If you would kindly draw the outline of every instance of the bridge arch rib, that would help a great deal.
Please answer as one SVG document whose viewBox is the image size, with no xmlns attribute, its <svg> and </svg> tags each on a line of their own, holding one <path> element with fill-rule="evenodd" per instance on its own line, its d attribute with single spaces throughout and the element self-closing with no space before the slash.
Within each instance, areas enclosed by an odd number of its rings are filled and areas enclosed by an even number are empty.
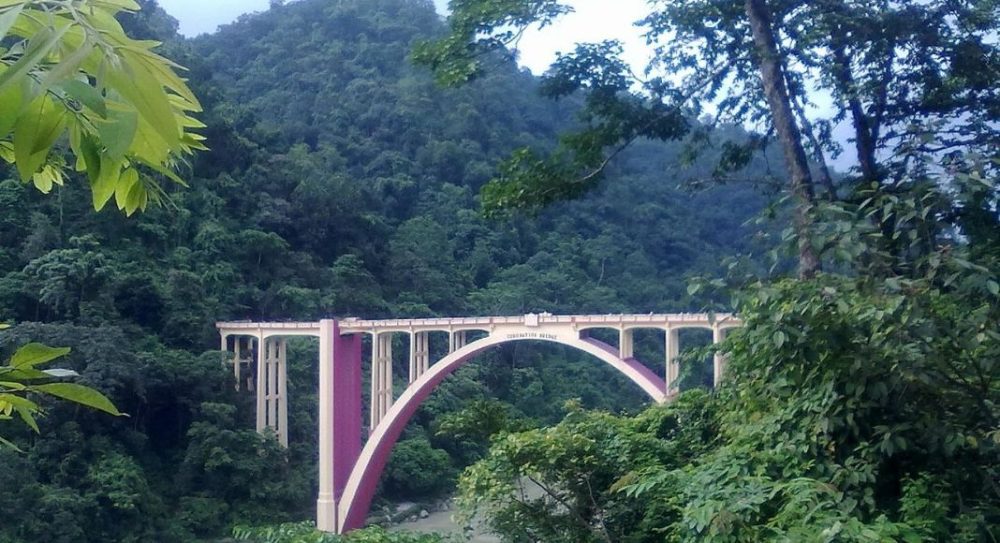
<svg viewBox="0 0 1000 543">
<path fill-rule="evenodd" d="M 508 337 L 518 333 L 504 335 L 495 333 L 465 345 L 435 363 L 397 398 L 383 420 L 373 430 L 352 469 L 338 504 L 337 531 L 341 533 L 360 527 L 364 524 L 379 479 L 394 446 L 405 427 L 421 404 L 446 377 L 487 349 L 505 343 L 520 341 L 545 341 L 568 346 L 587 353 L 612 366 L 638 385 L 654 402 L 663 403 L 667 397 L 665 382 L 651 370 L 633 358 L 623 359 L 619 357 L 615 348 L 605 343 L 591 338 L 567 337 L 560 335 L 545 337 L 539 334 L 533 334 L 529 337 Z"/>
</svg>

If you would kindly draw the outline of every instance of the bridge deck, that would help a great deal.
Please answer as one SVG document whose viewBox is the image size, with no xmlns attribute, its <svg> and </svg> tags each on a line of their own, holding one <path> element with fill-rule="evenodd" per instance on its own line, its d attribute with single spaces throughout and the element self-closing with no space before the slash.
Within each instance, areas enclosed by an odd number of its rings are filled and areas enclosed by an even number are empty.
<svg viewBox="0 0 1000 543">
<path fill-rule="evenodd" d="M 338 320 L 341 334 L 394 332 L 476 330 L 489 331 L 493 326 L 511 324 L 528 326 L 555 325 L 563 324 L 584 328 L 606 327 L 611 328 L 643 328 L 694 327 L 712 328 L 718 326 L 725 328 L 739 326 L 741 322 L 730 313 L 671 313 L 664 314 L 553 315 L 547 314 L 531 314 L 516 316 L 392 319 L 373 320 L 369 319 L 346 318 Z M 233 322 L 220 322 L 216 324 L 221 333 L 228 335 L 254 334 L 260 332 L 271 334 L 286 333 L 290 335 L 319 335 L 320 322 L 257 322 L 237 321 Z"/>
</svg>

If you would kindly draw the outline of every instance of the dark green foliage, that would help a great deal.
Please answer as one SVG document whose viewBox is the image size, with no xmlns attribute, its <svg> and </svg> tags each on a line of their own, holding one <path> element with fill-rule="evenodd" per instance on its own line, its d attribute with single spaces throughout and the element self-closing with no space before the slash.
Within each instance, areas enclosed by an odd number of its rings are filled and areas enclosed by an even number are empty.
<svg viewBox="0 0 1000 543">
<path fill-rule="evenodd" d="M 437 497 L 450 490 L 456 474 L 447 453 L 442 450 L 433 448 L 426 438 L 417 437 L 400 440 L 395 446 L 383 476 L 383 491 L 389 495 L 407 499 L 427 499 Z"/>
<path fill-rule="evenodd" d="M 134 37 L 164 40 L 163 54 L 188 68 L 189 83 L 203 104 L 209 151 L 196 155 L 183 174 L 191 187 L 169 191 L 169 204 L 126 219 L 115 213 L 93 213 L 89 191 L 75 181 L 45 197 L 0 174 L 0 319 L 18 324 L 0 337 L 3 354 L 31 340 L 74 349 L 66 365 L 82 374 L 81 382 L 106 393 L 129 418 L 115 419 L 62 404 L 47 403 L 40 438 L 13 428 L 10 437 L 27 452 L 0 464 L 3 504 L 2 541 L 186 541 L 223 535 L 233 523 L 281 522 L 312 517 L 315 504 L 315 344 L 290 344 L 290 449 L 254 433 L 252 395 L 234 391 L 230 370 L 220 364 L 216 320 L 495 314 L 694 310 L 714 301 L 687 295 L 684 276 L 712 272 L 721 256 L 749 249 L 752 229 L 741 225 L 767 201 L 750 183 L 693 193 L 681 187 L 712 172 L 707 162 L 680 171 L 670 165 L 681 149 L 643 141 L 622 155 L 594 195 L 537 216 L 489 222 L 480 214 L 479 190 L 494 176 L 496 162 L 518 147 L 545 149 L 558 130 L 572 125 L 579 103 L 538 99 L 538 80 L 503 59 L 492 60 L 498 70 L 465 89 L 440 90 L 425 71 L 407 62 L 414 42 L 441 35 L 445 29 L 430 3 L 416 0 L 301 0 L 244 18 L 214 35 L 184 41 L 175 34 L 176 23 L 149 0 L 141 13 L 122 22 Z M 424 497 L 451 489 L 453 475 L 486 452 L 489 431 L 464 436 L 437 431 L 448 414 L 493 398 L 517 421 L 522 413 L 534 424 L 558 422 L 563 401 L 580 397 L 586 407 L 635 412 L 647 399 L 615 371 L 567 349 L 521 343 L 488 353 L 444 383 L 416 417 L 387 474 L 382 498 Z M 395 373 L 403 386 L 406 362 L 399 357 Z"/>
<path fill-rule="evenodd" d="M 318 532 L 312 522 L 305 522 L 262 527 L 237 526 L 233 531 L 234 538 L 239 541 L 249 541 L 255 543 L 439 543 L 458 542 L 458 538 L 448 538 L 432 534 L 416 534 L 401 532 L 389 532 L 380 527 L 375 527 L 358 530 L 342 536 Z"/>
<path fill-rule="evenodd" d="M 572 414 L 554 428 L 511 434 L 495 439 L 488 455 L 464 473 L 461 485 L 466 503 L 486 513 L 508 541 L 704 541 L 992 541 L 998 536 L 1000 497 L 996 484 L 1000 462 L 1000 366 L 998 252 L 954 242 L 952 232 L 963 223 L 942 210 L 977 198 L 992 186 L 976 172 L 951 175 L 946 190 L 925 183 L 889 198 L 871 198 L 861 205 L 830 204 L 819 224 L 830 259 L 844 274 L 821 274 L 809 280 L 739 280 L 734 302 L 746 326 L 733 332 L 721 347 L 728 357 L 726 384 L 697 411 L 677 418 L 679 431 L 667 441 L 636 441 L 635 424 L 660 412 L 656 408 L 630 420 L 597 412 Z M 875 213 L 887 216 L 892 209 L 899 246 L 886 252 L 879 230 L 866 220 Z M 549 490 L 542 497 L 518 494 L 511 486 L 526 478 Z M 667 411 L 688 409 L 692 393 L 684 393 Z M 657 455 L 668 446 L 691 452 L 682 458 Z M 642 444 L 606 458 L 604 451 L 635 442 Z"/>
</svg>

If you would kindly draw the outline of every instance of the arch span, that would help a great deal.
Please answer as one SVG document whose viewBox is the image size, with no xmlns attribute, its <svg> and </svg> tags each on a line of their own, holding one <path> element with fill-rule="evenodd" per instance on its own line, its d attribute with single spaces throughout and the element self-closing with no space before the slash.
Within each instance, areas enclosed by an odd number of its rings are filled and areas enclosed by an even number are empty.
<svg viewBox="0 0 1000 543">
<path fill-rule="evenodd" d="M 514 331 L 503 334 L 493 333 L 486 337 L 468 344 L 443 358 L 432 366 L 406 389 L 395 402 L 379 425 L 373 430 L 352 469 L 338 504 L 337 531 L 341 533 L 360 527 L 364 524 L 379 479 L 393 447 L 407 424 L 423 401 L 446 377 L 487 349 L 505 343 L 519 341 L 547 341 L 575 348 L 591 355 L 615 368 L 634 382 L 656 402 L 661 403 L 667 399 L 666 385 L 663 380 L 647 367 L 633 358 L 624 359 L 619 357 L 616 349 L 607 344 L 591 338 L 539 334 L 529 331 L 518 332 Z"/>
<path fill-rule="evenodd" d="M 713 341 L 719 343 L 728 329 L 742 324 L 734 315 L 701 313 L 647 314 L 559 315 L 530 313 L 522 316 L 496 316 L 367 320 L 355 318 L 329 319 L 313 322 L 218 322 L 222 351 L 229 351 L 229 336 L 254 338 L 260 344 L 270 344 L 270 348 L 256 348 L 257 402 L 258 430 L 269 427 L 280 433 L 284 423 L 279 414 L 286 409 L 284 352 L 280 345 L 286 336 L 310 336 L 319 338 L 319 491 L 317 499 L 317 527 L 323 531 L 341 533 L 363 523 L 375 486 L 393 445 L 419 405 L 447 375 L 487 348 L 511 341 L 538 340 L 568 345 L 602 360 L 626 375 L 657 402 L 667 401 L 675 391 L 678 374 L 679 331 L 684 328 L 705 328 L 713 331 Z M 643 327 L 664 330 L 665 381 L 633 358 L 633 331 Z M 361 433 L 362 334 L 371 334 L 372 432 L 362 451 Z M 398 399 L 393 396 L 392 334 L 410 334 L 410 386 Z M 450 354 L 430 366 L 428 333 L 448 332 Z M 588 337 L 587 329 L 600 328 L 619 330 L 619 344 L 616 348 Z M 243 356 L 237 339 L 227 360 L 239 382 L 242 366 L 254 363 Z M 724 355 L 715 354 L 715 378 L 717 382 L 724 367 Z M 488 336 L 467 343 L 469 331 L 485 332 Z M 277 392 L 263 385 L 277 382 Z"/>
</svg>

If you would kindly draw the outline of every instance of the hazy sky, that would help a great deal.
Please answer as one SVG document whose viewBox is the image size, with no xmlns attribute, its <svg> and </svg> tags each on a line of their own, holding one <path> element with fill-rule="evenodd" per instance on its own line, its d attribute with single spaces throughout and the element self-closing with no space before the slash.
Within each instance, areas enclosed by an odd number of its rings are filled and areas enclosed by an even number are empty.
<svg viewBox="0 0 1000 543">
<path fill-rule="evenodd" d="M 626 45 L 627 58 L 636 66 L 644 66 L 648 54 L 641 37 L 631 24 L 640 18 L 647 8 L 645 0 L 567 0 L 576 9 L 576 13 L 564 17 L 555 25 L 540 32 L 530 32 L 521 40 L 520 47 L 522 63 L 536 73 L 541 73 L 552 61 L 556 51 L 570 51 L 576 42 L 591 42 L 614 38 L 622 40 Z M 180 32 L 187 36 L 214 32 L 219 25 L 231 22 L 244 13 L 266 10 L 270 0 L 158 0 L 161 7 L 180 21 Z M 447 0 L 434 0 L 440 12 L 444 13 Z"/>
</svg>

